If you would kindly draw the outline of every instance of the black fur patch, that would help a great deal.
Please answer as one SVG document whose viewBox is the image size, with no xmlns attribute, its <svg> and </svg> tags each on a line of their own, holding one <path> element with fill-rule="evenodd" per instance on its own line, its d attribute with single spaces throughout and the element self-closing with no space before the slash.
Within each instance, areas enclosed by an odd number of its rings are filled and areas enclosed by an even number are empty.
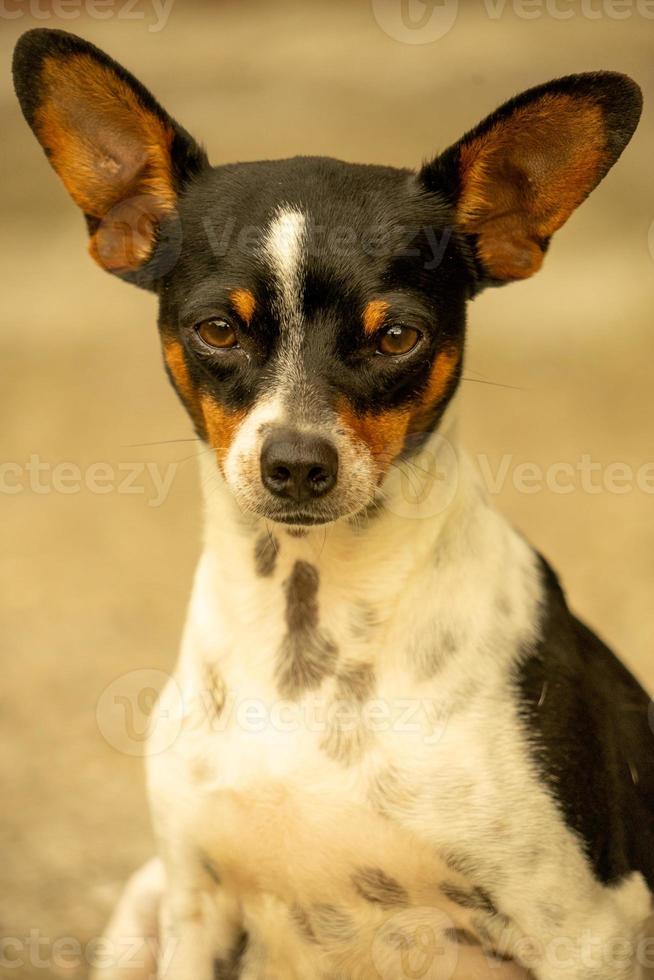
<svg viewBox="0 0 654 980">
<path fill-rule="evenodd" d="M 649 716 L 651 700 L 612 652 L 569 612 L 556 576 L 543 561 L 546 596 L 538 646 L 519 668 L 515 680 L 525 726 L 525 733 L 543 777 L 570 828 L 578 834 L 599 880 L 605 884 L 616 882 L 633 871 L 640 871 L 654 890 L 654 735 Z"/>
<path fill-rule="evenodd" d="M 315 567 L 303 561 L 296 561 L 289 579 L 285 582 L 287 631 L 279 652 L 277 675 L 278 689 L 282 697 L 296 699 L 306 692 L 317 688 L 326 677 L 334 673 L 337 659 L 337 648 L 327 633 L 320 629 L 317 598 L 319 586 L 319 576 Z"/>
</svg>

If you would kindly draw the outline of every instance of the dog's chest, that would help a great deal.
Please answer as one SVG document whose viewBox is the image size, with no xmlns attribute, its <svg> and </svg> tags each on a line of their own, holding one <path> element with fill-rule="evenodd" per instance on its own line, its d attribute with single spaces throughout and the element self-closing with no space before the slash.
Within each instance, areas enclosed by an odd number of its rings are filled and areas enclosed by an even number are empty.
<svg viewBox="0 0 654 980">
<path fill-rule="evenodd" d="M 322 690 L 281 706 L 260 696 L 245 703 L 229 693 L 218 717 L 206 703 L 198 718 L 186 717 L 174 753 L 163 763 L 155 794 L 155 812 L 165 812 L 166 837 L 190 845 L 189 856 L 203 867 L 206 887 L 235 901 L 248 938 L 253 976 L 264 976 L 263 964 L 279 977 L 321 976 L 338 966 L 346 976 L 402 975 L 401 970 L 421 965 L 425 927 L 439 951 L 441 966 L 469 971 L 470 977 L 488 961 L 499 978 L 510 968 L 493 957 L 492 925 L 495 912 L 491 898 L 460 872 L 452 842 L 464 839 L 471 761 L 457 762 L 456 753 L 468 739 L 463 719 L 446 733 L 436 710 L 419 685 L 399 692 L 381 677 L 377 679 L 378 699 L 340 702 L 341 722 L 332 717 L 338 681 L 333 677 Z M 377 711 L 376 704 L 395 705 L 395 712 Z"/>
<path fill-rule="evenodd" d="M 200 569 L 178 673 L 160 701 L 165 750 L 149 759 L 151 795 L 158 831 L 203 869 L 206 886 L 215 886 L 237 902 L 248 933 L 270 952 L 284 935 L 284 949 L 296 949 L 292 963 L 319 977 L 311 950 L 343 962 L 349 956 L 370 956 L 378 936 L 410 912 L 411 929 L 419 928 L 421 909 L 442 917 L 442 938 L 465 929 L 471 957 L 488 948 L 492 901 L 461 873 L 462 844 L 473 838 L 482 844 L 489 825 L 508 821 L 506 773 L 516 779 L 527 759 L 516 759 L 511 701 L 503 669 L 490 670 L 480 679 L 477 663 L 479 649 L 510 661 L 524 639 L 524 616 L 515 612 L 527 601 L 519 584 L 505 590 L 502 603 L 482 585 L 455 600 L 439 601 L 434 578 L 444 570 L 427 568 L 419 580 L 400 594 L 358 592 L 294 556 L 277 567 L 254 597 L 245 587 L 229 605 L 208 602 L 207 593 L 216 594 L 216 578 L 210 569 Z M 469 896 L 462 905 L 451 896 Z M 264 573 L 269 567 L 259 554 Z"/>
</svg>

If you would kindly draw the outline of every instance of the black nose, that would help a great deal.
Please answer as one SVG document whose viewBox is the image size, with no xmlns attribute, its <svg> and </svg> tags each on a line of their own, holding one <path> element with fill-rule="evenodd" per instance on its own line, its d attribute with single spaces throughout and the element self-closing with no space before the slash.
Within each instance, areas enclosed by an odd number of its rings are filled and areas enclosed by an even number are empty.
<svg viewBox="0 0 654 980">
<path fill-rule="evenodd" d="M 280 429 L 270 434 L 265 441 L 261 453 L 261 471 L 262 481 L 269 491 L 278 497 L 291 499 L 298 503 L 305 503 L 325 495 L 332 489 L 336 482 L 338 470 L 338 455 L 335 447 L 328 440 L 288 429 Z"/>
</svg>

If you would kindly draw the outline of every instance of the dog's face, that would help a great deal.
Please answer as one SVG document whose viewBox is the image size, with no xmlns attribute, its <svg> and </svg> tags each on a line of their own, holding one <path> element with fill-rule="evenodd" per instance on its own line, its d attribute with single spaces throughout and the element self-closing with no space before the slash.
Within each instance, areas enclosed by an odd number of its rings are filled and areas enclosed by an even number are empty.
<svg viewBox="0 0 654 980">
<path fill-rule="evenodd" d="M 161 324 L 165 356 L 170 374 L 201 434 L 214 447 L 228 485 L 242 506 L 276 521 L 305 524 L 320 523 L 356 513 L 370 503 L 397 455 L 409 451 L 435 425 L 457 382 L 461 364 L 465 299 L 469 289 L 462 260 L 453 261 L 456 245 L 448 242 L 451 214 L 440 200 L 428 198 L 413 174 L 384 168 L 356 166 L 325 159 L 297 159 L 208 170 L 193 183 L 181 203 L 182 249 L 162 291 Z M 438 248 L 450 244 L 448 261 L 439 260 Z M 221 256 L 216 254 L 220 235 L 225 235 Z"/>
<path fill-rule="evenodd" d="M 550 238 L 611 167 L 635 130 L 641 107 L 639 88 L 625 76 L 603 73 L 557 80 L 514 99 L 419 172 L 309 158 L 211 168 L 202 150 L 135 79 L 91 45 L 61 31 L 32 31 L 20 40 L 14 64 L 16 87 L 25 115 L 76 203 L 86 214 L 94 259 L 110 271 L 159 293 L 162 346 L 169 375 L 201 438 L 212 447 L 227 484 L 242 508 L 281 523 L 305 525 L 329 522 L 358 513 L 376 500 L 391 465 L 416 450 L 436 427 L 459 381 L 463 356 L 466 300 L 484 287 L 530 276 L 539 268 Z"/>
</svg>

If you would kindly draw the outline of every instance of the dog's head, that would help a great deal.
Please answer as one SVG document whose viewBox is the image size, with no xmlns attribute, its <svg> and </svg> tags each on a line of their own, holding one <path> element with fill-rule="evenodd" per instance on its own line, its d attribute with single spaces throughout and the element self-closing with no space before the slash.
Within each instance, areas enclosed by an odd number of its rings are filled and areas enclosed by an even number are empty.
<svg viewBox="0 0 654 980">
<path fill-rule="evenodd" d="M 485 286 L 530 277 L 540 266 L 550 238 L 615 163 L 636 127 L 642 105 L 639 88 L 622 74 L 597 73 L 566 77 L 533 89 L 510 101 L 449 149 L 416 172 L 312 158 L 211 167 L 203 150 L 131 75 L 86 41 L 59 31 L 36 30 L 21 37 L 13 63 L 16 88 L 26 118 L 87 221 L 93 257 L 107 270 L 159 294 L 161 333 L 166 369 L 200 436 L 213 448 L 226 482 L 242 508 L 279 522 L 305 525 L 328 522 L 357 513 L 373 502 L 393 462 L 417 448 L 436 428 L 461 376 L 466 301 Z"/>
</svg>

